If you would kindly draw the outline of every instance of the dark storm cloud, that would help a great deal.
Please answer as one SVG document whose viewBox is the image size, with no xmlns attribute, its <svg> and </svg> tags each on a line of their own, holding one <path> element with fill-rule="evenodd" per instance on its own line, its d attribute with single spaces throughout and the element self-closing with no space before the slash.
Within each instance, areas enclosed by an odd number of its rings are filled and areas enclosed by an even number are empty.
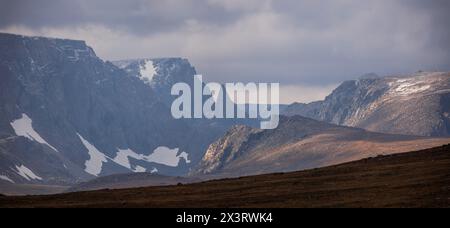
<svg viewBox="0 0 450 228">
<path fill-rule="evenodd" d="M 184 25 L 186 21 L 192 20 L 207 21 L 219 25 L 223 25 L 238 20 L 241 14 L 238 12 L 230 12 L 218 5 L 211 4 L 207 4 L 202 0 L 126 0 L 122 1 L 102 0 L 0 0 L 0 28 L 4 28 L 11 25 L 18 25 L 27 26 L 32 28 L 55 27 L 77 26 L 89 24 L 97 24 L 119 29 L 138 34 L 148 34 L 177 29 Z"/>
</svg>

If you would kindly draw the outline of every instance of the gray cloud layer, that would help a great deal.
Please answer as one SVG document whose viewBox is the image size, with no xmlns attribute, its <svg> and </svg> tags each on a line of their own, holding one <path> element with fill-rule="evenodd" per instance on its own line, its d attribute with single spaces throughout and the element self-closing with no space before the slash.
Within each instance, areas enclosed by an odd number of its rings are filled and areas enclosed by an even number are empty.
<svg viewBox="0 0 450 228">
<path fill-rule="evenodd" d="M 450 0 L 320 0 L 316 1 L 298 0 L 131 0 L 124 1 L 113 0 L 0 0 L 0 31 L 81 39 L 87 40 L 103 58 L 113 59 L 148 57 L 180 56 L 189 58 L 210 81 L 263 81 L 280 82 L 286 86 L 305 85 L 322 86 L 326 88 L 343 80 L 350 79 L 369 72 L 384 74 L 409 73 L 419 70 L 450 70 Z"/>
<path fill-rule="evenodd" d="M 82 25 L 99 24 L 112 28 L 124 30 L 139 35 L 152 34 L 160 32 L 172 31 L 181 28 L 187 20 L 192 20 L 207 21 L 214 24 L 219 25 L 230 23 L 239 19 L 241 13 L 236 11 L 230 12 L 220 5 L 212 3 L 207 4 L 205 0 L 125 0 L 51 0 L 1 0 L 0 18 L 0 26 L 4 27 L 13 24 L 18 24 L 36 28 L 77 26 Z"/>
</svg>

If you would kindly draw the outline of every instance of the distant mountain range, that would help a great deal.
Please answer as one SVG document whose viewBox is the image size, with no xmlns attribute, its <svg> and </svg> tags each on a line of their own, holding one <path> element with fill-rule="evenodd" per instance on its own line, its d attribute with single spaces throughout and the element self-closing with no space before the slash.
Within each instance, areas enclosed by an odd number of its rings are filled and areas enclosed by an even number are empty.
<svg viewBox="0 0 450 228">
<path fill-rule="evenodd" d="M 428 72 L 419 72 L 413 75 L 402 76 L 378 77 L 372 74 L 357 80 L 348 81 L 343 83 L 330 95 L 323 101 L 314 102 L 309 104 L 292 104 L 284 110 L 283 115 L 300 115 L 318 120 L 341 125 L 363 128 L 371 131 L 387 133 L 428 136 L 450 136 L 450 73 Z"/>
<path fill-rule="evenodd" d="M 111 175 L 132 178 L 129 174 L 146 172 L 154 176 L 185 176 L 189 174 L 203 178 L 211 178 L 296 170 L 319 167 L 377 155 L 408 151 L 441 145 L 449 142 L 445 137 L 450 136 L 450 73 L 420 73 L 410 76 L 382 78 L 371 74 L 357 80 L 345 82 L 323 101 L 306 104 L 294 104 L 283 108 L 280 126 L 274 130 L 258 130 L 258 120 L 240 119 L 209 120 L 201 119 L 174 119 L 169 109 L 174 97 L 169 93 L 172 85 L 179 82 L 192 84 L 197 70 L 184 58 L 139 59 L 110 62 L 100 59 L 90 47 L 83 41 L 24 36 L 0 33 L 0 194 L 8 186 L 8 192 L 13 191 L 11 185 L 20 186 L 21 191 L 28 186 L 42 186 L 45 192 L 55 192 L 45 186 L 55 186 L 59 189 Z M 34 187 L 32 193 L 39 191 Z"/>
</svg>

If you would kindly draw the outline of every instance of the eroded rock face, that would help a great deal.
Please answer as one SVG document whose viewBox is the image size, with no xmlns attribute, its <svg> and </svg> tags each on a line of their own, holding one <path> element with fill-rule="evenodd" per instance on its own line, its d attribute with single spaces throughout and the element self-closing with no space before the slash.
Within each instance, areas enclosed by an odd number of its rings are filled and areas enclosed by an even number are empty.
<svg viewBox="0 0 450 228">
<path fill-rule="evenodd" d="M 432 72 L 434 73 L 423 72 L 412 75 L 406 76 L 394 76 L 381 78 L 371 77 L 345 82 L 323 101 L 306 104 L 294 104 L 285 109 L 283 115 L 300 115 L 319 120 L 341 125 L 363 128 L 372 131 L 387 133 L 427 136 L 450 136 L 448 112 L 450 105 L 448 98 L 450 94 L 450 73 Z"/>
<path fill-rule="evenodd" d="M 241 152 L 244 152 L 246 143 L 250 143 L 248 141 L 251 135 L 262 131 L 258 129 L 254 129 L 250 127 L 240 125 L 242 126 L 236 126 L 230 129 L 225 136 L 221 138 L 217 141 L 210 145 L 205 154 L 199 166 L 197 171 L 192 174 L 205 174 L 212 173 L 222 168 L 226 164 L 231 162 L 239 156 Z"/>
</svg>

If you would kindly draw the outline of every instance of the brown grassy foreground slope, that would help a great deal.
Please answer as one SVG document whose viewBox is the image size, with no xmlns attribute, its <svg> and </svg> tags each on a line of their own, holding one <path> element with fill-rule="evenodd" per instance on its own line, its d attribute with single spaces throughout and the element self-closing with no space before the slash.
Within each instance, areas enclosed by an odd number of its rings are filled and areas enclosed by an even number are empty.
<svg viewBox="0 0 450 228">
<path fill-rule="evenodd" d="M 0 207 L 450 207 L 450 145 L 416 152 L 372 158 L 331 167 L 292 173 L 263 175 L 236 179 L 220 180 L 182 186 L 154 187 L 119 190 L 106 190 L 65 194 L 52 196 L 0 197 Z"/>
</svg>

